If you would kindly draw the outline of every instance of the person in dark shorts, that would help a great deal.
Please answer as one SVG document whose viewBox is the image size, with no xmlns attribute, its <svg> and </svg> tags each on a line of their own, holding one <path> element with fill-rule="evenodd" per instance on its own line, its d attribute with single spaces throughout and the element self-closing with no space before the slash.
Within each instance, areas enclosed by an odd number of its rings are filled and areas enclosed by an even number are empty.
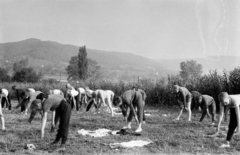
<svg viewBox="0 0 240 155">
<path fill-rule="evenodd" d="M 192 98 L 191 105 L 191 110 L 198 109 L 200 112 L 201 107 L 200 109 L 199 101 L 199 98 L 202 94 L 197 91 L 191 91 Z"/>
<path fill-rule="evenodd" d="M 131 122 L 133 117 L 136 119 L 138 127 L 137 128 L 135 131 L 136 132 L 140 132 L 142 131 L 142 127 L 141 126 L 143 121 L 144 109 L 144 104 L 142 94 L 138 91 L 133 90 L 130 90 L 126 91 L 120 96 L 114 98 L 113 105 L 121 108 L 122 110 L 123 115 L 126 119 L 127 113 L 129 107 L 130 111 L 129 115 L 127 119 L 127 126 L 123 128 L 131 128 Z"/>
<path fill-rule="evenodd" d="M 182 115 L 183 110 L 185 109 L 187 110 L 189 114 L 188 121 L 191 121 L 191 113 L 192 115 L 191 108 L 191 104 L 192 96 L 190 92 L 184 87 L 181 87 L 177 85 L 174 85 L 174 91 L 176 94 L 175 93 L 176 97 L 175 95 L 177 101 L 178 101 L 179 104 L 181 109 L 179 113 L 179 114 L 175 120 L 179 120 L 181 115 Z"/>
<path fill-rule="evenodd" d="M 215 123 L 216 117 L 216 104 L 214 98 L 208 95 L 203 95 L 199 97 L 199 102 L 198 102 L 202 110 L 202 115 L 200 119 L 200 122 L 202 122 L 206 114 L 210 117 L 210 115 L 209 110 L 210 110 L 212 117 L 212 125 L 216 124 Z"/>
</svg>

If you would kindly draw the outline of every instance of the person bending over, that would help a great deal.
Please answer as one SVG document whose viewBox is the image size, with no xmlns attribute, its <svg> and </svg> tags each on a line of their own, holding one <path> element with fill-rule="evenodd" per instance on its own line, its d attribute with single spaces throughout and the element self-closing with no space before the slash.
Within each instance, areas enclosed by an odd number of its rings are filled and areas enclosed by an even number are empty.
<svg viewBox="0 0 240 155">
<path fill-rule="evenodd" d="M 191 110 L 198 109 L 200 111 L 201 111 L 200 108 L 201 110 L 199 103 L 199 98 L 202 94 L 197 91 L 192 91 L 190 92 L 192 96 L 191 106 Z"/>
<path fill-rule="evenodd" d="M 1 102 L 2 108 L 8 108 L 8 110 L 11 110 L 11 98 L 9 93 L 7 89 L 2 88 L 1 90 L 0 88 L 0 93 L 2 96 Z M 6 103 L 6 107 L 5 105 Z"/>
<path fill-rule="evenodd" d="M 36 99 L 37 95 L 41 93 L 40 91 L 36 91 L 33 93 L 34 92 L 23 91 L 20 95 L 20 96 L 22 99 L 20 103 L 14 108 L 17 109 L 20 107 L 24 107 L 25 110 L 23 111 L 26 116 L 27 114 L 27 113 L 31 103 L 32 103 L 32 101 Z"/>
<path fill-rule="evenodd" d="M 45 96 L 43 95 L 36 98 L 40 98 L 34 101 L 31 106 L 32 112 L 29 119 L 30 124 L 37 112 L 43 112 L 42 118 L 41 133 L 41 137 L 43 140 L 44 136 L 44 131 L 47 119 L 47 112 L 50 111 L 48 110 L 53 111 L 53 122 L 56 122 L 52 125 L 56 126 L 55 125 L 58 120 L 60 120 L 59 127 L 55 140 L 50 144 L 54 145 L 57 144 L 60 140 L 61 138 L 61 147 L 65 149 L 65 145 L 68 137 L 69 126 L 71 114 L 71 107 L 69 103 L 60 95 L 56 95 L 52 94 L 54 95 Z"/>
<path fill-rule="evenodd" d="M 33 93 L 38 92 L 36 91 L 32 88 L 23 89 L 19 89 L 14 85 L 13 87 L 12 85 L 12 90 L 14 90 L 16 94 L 16 96 L 18 100 L 18 104 L 20 104 L 24 98 L 22 97 L 24 97 L 23 94 L 27 94 L 27 92 L 30 93 L 30 92 Z M 25 104 L 21 104 L 21 112 L 23 115 L 26 111 L 26 107 Z"/>
<path fill-rule="evenodd" d="M 178 102 L 180 105 L 181 110 L 180 110 L 179 114 L 175 120 L 179 120 L 181 115 L 182 115 L 183 110 L 185 109 L 187 110 L 189 114 L 188 121 L 191 121 L 191 102 L 192 96 L 190 92 L 184 87 L 181 87 L 177 85 L 174 85 L 174 91 L 176 94 L 176 98 Z"/>
<path fill-rule="evenodd" d="M 66 95 L 68 100 L 70 101 L 71 108 L 73 109 L 75 106 L 77 113 L 79 110 L 79 105 L 80 95 L 79 91 L 78 91 L 74 89 L 69 90 L 71 89 L 67 90 L 67 95 Z"/>
<path fill-rule="evenodd" d="M 221 92 L 218 97 L 220 104 L 220 112 L 217 126 L 217 130 L 213 137 L 218 135 L 219 134 L 221 122 L 224 114 L 224 106 L 228 107 L 230 110 L 230 118 L 227 135 L 226 139 L 226 143 L 221 145 L 220 148 L 230 147 L 230 142 L 233 136 L 235 129 L 236 129 L 235 135 L 240 135 L 240 114 L 239 110 L 240 102 L 240 95 L 230 95 L 226 92 Z"/>
<path fill-rule="evenodd" d="M 132 87 L 133 90 L 138 91 L 141 93 L 143 101 L 143 106 L 145 107 L 145 103 L 147 96 L 144 90 L 140 89 L 136 89 L 135 85 L 134 87 Z M 146 120 L 145 113 L 145 109 L 143 111 L 143 123 L 144 125 Z"/>
<path fill-rule="evenodd" d="M 214 98 L 208 95 L 203 95 L 199 97 L 199 101 L 198 102 L 202 110 L 202 115 L 200 119 L 200 121 L 201 123 L 204 118 L 206 114 L 210 117 L 209 108 L 212 115 L 212 125 L 216 124 L 215 123 L 216 117 L 216 104 Z"/>
<path fill-rule="evenodd" d="M 91 95 L 93 97 L 88 101 L 88 105 L 86 111 L 89 111 L 93 103 L 96 109 L 97 114 L 98 113 L 101 106 L 103 104 L 104 108 L 105 107 L 107 106 L 111 112 L 112 116 L 113 117 L 114 117 L 114 113 L 115 113 L 112 106 L 112 101 L 114 96 L 114 92 L 110 90 L 102 90 L 100 89 L 93 91 Z"/>
<path fill-rule="evenodd" d="M 130 109 L 130 111 L 129 115 L 127 119 L 127 126 L 123 128 L 131 128 L 131 122 L 133 117 L 135 118 L 138 126 L 135 132 L 140 132 L 142 131 L 142 127 L 141 126 L 143 121 L 144 109 L 144 104 L 142 95 L 139 91 L 131 90 L 127 90 L 129 91 L 125 91 L 121 96 L 117 97 L 114 98 L 114 100 L 113 105 L 121 108 L 124 117 L 126 120 L 127 114 L 128 109 Z"/>
<path fill-rule="evenodd" d="M 64 93 L 59 89 L 52 89 L 54 90 L 49 89 L 48 91 L 48 95 L 54 94 L 59 95 L 65 96 L 64 95 Z"/>
</svg>

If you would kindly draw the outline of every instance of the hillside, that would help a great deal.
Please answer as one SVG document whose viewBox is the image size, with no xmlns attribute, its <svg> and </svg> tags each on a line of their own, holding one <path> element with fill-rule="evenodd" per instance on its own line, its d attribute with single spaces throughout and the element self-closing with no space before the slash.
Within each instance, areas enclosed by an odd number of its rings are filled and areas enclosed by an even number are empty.
<svg viewBox="0 0 240 155">
<path fill-rule="evenodd" d="M 29 58 L 30 65 L 38 69 L 47 70 L 51 72 L 64 72 L 70 58 L 78 53 L 78 46 L 70 45 L 66 45 L 60 44 L 56 42 L 50 41 L 42 41 L 38 39 L 29 39 L 17 42 L 5 43 L 0 44 L 0 60 L 1 64 L 6 63 L 6 60 L 11 63 L 23 58 Z M 97 61 L 102 67 L 104 73 L 108 76 L 124 76 L 129 78 L 132 77 L 144 76 L 145 77 L 164 76 L 169 73 L 174 73 L 169 70 L 165 70 L 157 61 L 140 56 L 133 54 L 129 53 L 117 52 L 110 52 L 91 49 L 87 49 L 88 57 L 92 59 Z"/>
</svg>

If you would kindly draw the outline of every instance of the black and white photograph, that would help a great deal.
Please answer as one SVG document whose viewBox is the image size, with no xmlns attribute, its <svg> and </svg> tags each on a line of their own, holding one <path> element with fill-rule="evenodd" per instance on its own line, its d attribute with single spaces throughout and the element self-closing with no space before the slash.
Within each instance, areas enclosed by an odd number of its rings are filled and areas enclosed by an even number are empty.
<svg viewBox="0 0 240 155">
<path fill-rule="evenodd" d="M 0 155 L 23 155 L 27 154 L 40 155 L 57 155 L 61 154 L 74 155 L 168 155 L 240 155 L 240 0 L 235 0 L 0 0 Z"/>
</svg>

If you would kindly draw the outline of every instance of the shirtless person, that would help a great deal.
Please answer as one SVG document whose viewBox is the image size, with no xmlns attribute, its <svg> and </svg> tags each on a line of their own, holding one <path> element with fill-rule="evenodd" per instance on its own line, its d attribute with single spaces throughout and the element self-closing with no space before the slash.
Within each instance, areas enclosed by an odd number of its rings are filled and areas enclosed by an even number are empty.
<svg viewBox="0 0 240 155">
<path fill-rule="evenodd" d="M 175 120 L 179 120 L 181 115 L 182 115 L 183 110 L 185 109 L 187 110 L 189 114 L 188 121 L 191 121 L 191 102 L 192 96 L 190 92 L 184 87 L 181 87 L 177 85 L 174 85 L 174 90 L 176 94 L 176 98 L 178 102 L 180 105 L 180 107 L 181 109 L 179 114 Z"/>
<path fill-rule="evenodd" d="M 100 107 L 101 107 L 102 103 L 105 107 L 107 105 L 111 112 L 113 118 L 115 112 L 113 111 L 112 102 L 114 94 L 111 90 L 103 90 L 99 89 L 95 91 L 93 91 L 92 96 L 92 98 L 88 101 L 87 112 L 90 109 L 92 104 L 94 103 L 95 107 L 98 113 Z"/>
<path fill-rule="evenodd" d="M 0 93 L 2 97 L 1 99 L 1 103 L 2 109 L 5 108 L 3 109 L 8 108 L 8 110 L 11 110 L 11 98 L 9 93 L 7 89 L 2 88 L 1 90 L 0 88 Z M 6 107 L 5 105 L 6 103 Z"/>
<path fill-rule="evenodd" d="M 200 123 L 203 120 L 206 114 L 210 117 L 209 109 L 210 109 L 212 116 L 212 125 L 216 124 L 215 123 L 216 117 L 215 119 L 216 115 L 216 104 L 214 99 L 212 99 L 214 98 L 208 95 L 203 95 L 199 97 L 199 102 L 198 102 L 202 110 L 202 115 L 200 119 Z"/>
<path fill-rule="evenodd" d="M 29 119 L 28 122 L 31 123 L 37 112 L 43 112 L 42 118 L 41 129 L 41 137 L 43 140 L 44 136 L 44 131 L 46 124 L 47 119 L 47 115 L 48 111 L 52 111 L 52 129 L 56 127 L 55 126 L 58 120 L 60 119 L 60 122 L 57 136 L 55 140 L 52 144 L 56 144 L 62 137 L 62 146 L 63 148 L 65 144 L 67 139 L 69 126 L 70 119 L 71 113 L 71 107 L 69 103 L 60 95 L 57 95 L 53 94 L 48 96 L 42 93 L 38 95 L 36 100 L 32 103 L 31 108 L 32 111 Z"/>
<path fill-rule="evenodd" d="M 221 92 L 218 97 L 220 104 L 220 112 L 217 126 L 217 130 L 215 134 L 211 136 L 213 136 L 213 137 L 218 135 L 219 134 L 221 122 L 224 114 L 224 106 L 226 106 L 230 108 L 230 120 L 227 135 L 226 140 L 226 144 L 223 144 L 219 147 L 222 148 L 230 147 L 230 142 L 234 133 L 235 129 L 236 129 L 235 135 L 240 135 L 240 114 L 239 110 L 240 102 L 240 95 L 230 95 L 226 92 Z"/>
<path fill-rule="evenodd" d="M 130 112 L 129 115 L 127 119 L 127 126 L 123 128 L 131 128 L 131 122 L 133 117 L 136 119 L 138 127 L 137 128 L 135 131 L 136 132 L 140 132 L 142 131 L 142 127 L 141 127 L 143 120 L 144 110 L 144 106 L 142 94 L 138 91 L 132 90 L 127 90 L 129 91 L 125 91 L 121 96 L 117 97 L 115 97 L 113 102 L 114 106 L 120 107 L 122 110 L 123 115 L 126 119 L 128 108 L 130 108 Z"/>
<path fill-rule="evenodd" d="M 70 104 L 72 108 L 72 110 L 75 106 L 76 108 L 77 113 L 79 110 L 80 93 L 79 91 L 74 88 L 74 87 L 69 84 L 66 85 L 67 91 L 67 95 L 66 93 L 67 97 L 66 95 L 67 99 L 71 100 L 70 101 Z"/>
</svg>

